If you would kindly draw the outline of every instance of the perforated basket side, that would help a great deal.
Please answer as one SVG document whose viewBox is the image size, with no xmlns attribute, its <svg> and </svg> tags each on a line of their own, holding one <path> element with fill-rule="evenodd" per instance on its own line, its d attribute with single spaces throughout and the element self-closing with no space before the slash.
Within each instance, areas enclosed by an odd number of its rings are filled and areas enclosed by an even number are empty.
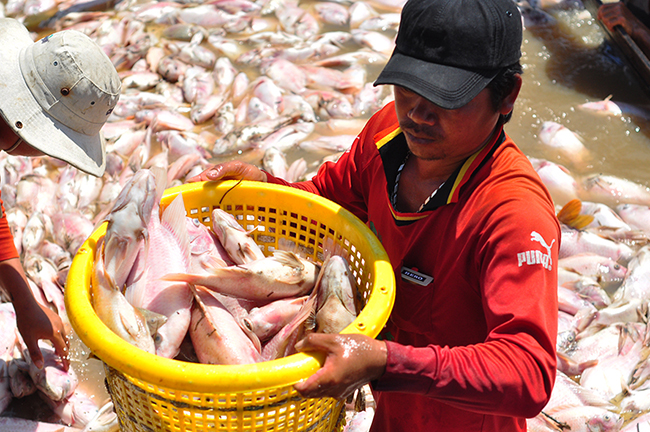
<svg viewBox="0 0 650 432">
<path fill-rule="evenodd" d="M 133 379 L 110 367 L 105 365 L 107 385 L 119 419 L 122 431 L 181 431 L 204 432 L 256 431 L 260 432 L 273 431 L 309 431 L 320 432 L 341 431 L 343 426 L 344 402 L 329 398 L 307 399 L 303 398 L 290 386 L 260 391 L 237 393 L 209 394 L 172 391 Z"/>
</svg>

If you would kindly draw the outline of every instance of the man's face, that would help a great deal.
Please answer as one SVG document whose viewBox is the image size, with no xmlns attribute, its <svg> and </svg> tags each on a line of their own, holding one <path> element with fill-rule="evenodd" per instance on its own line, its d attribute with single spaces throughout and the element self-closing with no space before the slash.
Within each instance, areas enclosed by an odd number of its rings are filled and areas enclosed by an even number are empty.
<svg viewBox="0 0 650 432">
<path fill-rule="evenodd" d="M 490 98 L 490 94 L 487 88 L 482 91 L 466 105 L 456 110 L 447 110 L 442 108 L 413 92 L 403 87 L 394 85 L 395 105 L 398 120 L 412 154 L 421 159 L 430 160 L 442 160 L 446 162 L 461 161 L 472 154 L 486 142 L 493 132 L 499 118 L 500 113 L 495 111 Z"/>
</svg>

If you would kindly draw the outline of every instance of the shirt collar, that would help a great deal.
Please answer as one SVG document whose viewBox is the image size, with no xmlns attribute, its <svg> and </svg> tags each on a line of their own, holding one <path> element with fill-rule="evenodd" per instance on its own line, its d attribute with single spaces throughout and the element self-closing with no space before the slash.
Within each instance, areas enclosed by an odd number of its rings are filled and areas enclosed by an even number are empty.
<svg viewBox="0 0 650 432">
<path fill-rule="evenodd" d="M 457 202 L 466 184 L 493 154 L 498 147 L 505 139 L 505 134 L 502 126 L 498 126 L 490 140 L 471 155 L 455 170 L 436 194 L 423 209 L 422 212 L 430 211 L 442 206 Z M 383 164 L 387 182 L 387 192 L 389 196 L 393 189 L 398 168 L 406 156 L 408 149 L 405 137 L 397 123 L 394 126 L 379 132 L 373 137 L 378 148 Z M 406 217 L 397 215 L 395 211 L 391 206 L 395 218 L 407 221 L 416 220 L 426 216 L 420 213 Z"/>
</svg>

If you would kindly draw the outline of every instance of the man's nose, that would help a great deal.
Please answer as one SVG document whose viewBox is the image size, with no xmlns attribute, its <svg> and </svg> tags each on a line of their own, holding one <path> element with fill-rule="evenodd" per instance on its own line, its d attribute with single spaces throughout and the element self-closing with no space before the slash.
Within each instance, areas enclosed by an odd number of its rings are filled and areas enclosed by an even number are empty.
<svg viewBox="0 0 650 432">
<path fill-rule="evenodd" d="M 420 96 L 417 96 L 415 101 L 408 113 L 409 118 L 413 121 L 417 123 L 422 124 L 432 125 L 436 123 L 438 118 L 437 110 L 441 109 L 426 99 Z"/>
</svg>

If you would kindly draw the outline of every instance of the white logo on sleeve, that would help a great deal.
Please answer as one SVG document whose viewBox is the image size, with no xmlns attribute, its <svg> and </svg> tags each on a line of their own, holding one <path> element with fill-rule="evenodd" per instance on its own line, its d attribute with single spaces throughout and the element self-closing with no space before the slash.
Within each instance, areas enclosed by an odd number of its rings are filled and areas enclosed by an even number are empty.
<svg viewBox="0 0 650 432">
<path fill-rule="evenodd" d="M 539 250 L 530 250 L 523 252 L 517 254 L 518 266 L 521 267 L 524 263 L 530 265 L 541 264 L 545 269 L 552 270 L 551 248 L 556 240 L 554 238 L 549 246 L 540 234 L 535 231 L 531 231 L 531 241 L 538 242 L 540 243 L 542 247 L 546 249 L 546 254 Z"/>
</svg>

